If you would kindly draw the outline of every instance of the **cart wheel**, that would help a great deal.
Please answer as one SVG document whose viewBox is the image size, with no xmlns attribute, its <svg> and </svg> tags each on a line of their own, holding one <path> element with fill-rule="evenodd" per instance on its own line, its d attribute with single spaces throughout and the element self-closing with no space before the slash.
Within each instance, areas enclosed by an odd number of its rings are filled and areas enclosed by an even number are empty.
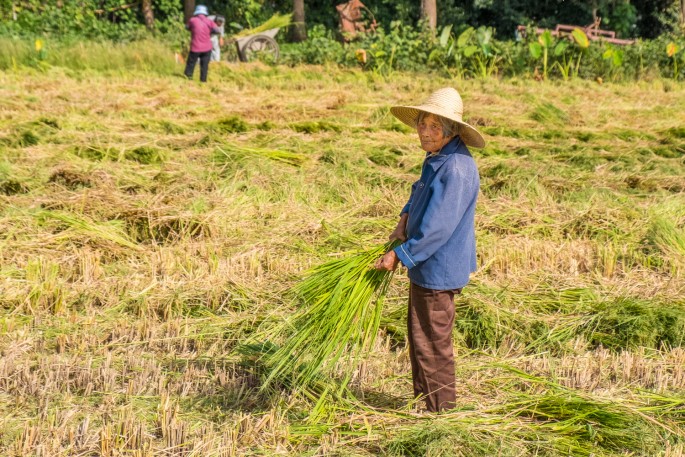
<svg viewBox="0 0 685 457">
<path fill-rule="evenodd" d="M 277 61 L 279 57 L 279 47 L 276 41 L 272 38 L 266 35 L 255 35 L 246 42 L 242 49 L 242 60 L 246 62 L 254 60 L 259 54 L 263 54 L 268 55 L 273 62 Z"/>
</svg>

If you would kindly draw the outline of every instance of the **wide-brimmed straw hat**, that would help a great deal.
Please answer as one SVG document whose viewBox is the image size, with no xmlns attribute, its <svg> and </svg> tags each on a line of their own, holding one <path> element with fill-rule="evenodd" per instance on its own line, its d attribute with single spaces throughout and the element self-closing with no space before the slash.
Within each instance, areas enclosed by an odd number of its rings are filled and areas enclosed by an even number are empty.
<svg viewBox="0 0 685 457">
<path fill-rule="evenodd" d="M 455 122 L 459 125 L 459 135 L 464 143 L 468 146 L 480 148 L 485 147 L 485 141 L 482 135 L 473 127 L 463 121 L 463 103 L 460 95 L 454 88 L 448 87 L 437 90 L 430 95 L 427 100 L 420 105 L 414 106 L 395 106 L 390 109 L 391 113 L 398 119 L 405 124 L 413 128 L 417 128 L 417 120 L 421 112 L 433 114 Z"/>
</svg>

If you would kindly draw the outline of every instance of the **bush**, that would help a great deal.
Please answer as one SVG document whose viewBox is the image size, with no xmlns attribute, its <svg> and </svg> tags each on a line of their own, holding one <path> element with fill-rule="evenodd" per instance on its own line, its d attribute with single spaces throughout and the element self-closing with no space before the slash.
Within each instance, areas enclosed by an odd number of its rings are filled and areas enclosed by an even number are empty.
<svg viewBox="0 0 685 457">
<path fill-rule="evenodd" d="M 376 33 L 363 36 L 349 44 L 344 45 L 335 39 L 334 34 L 329 30 L 317 25 L 309 33 L 309 38 L 306 42 L 284 46 L 282 54 L 284 63 L 291 65 L 300 64 L 323 64 L 330 63 L 348 66 L 359 66 L 377 72 L 387 72 L 393 70 L 409 70 L 418 71 L 425 68 L 431 48 L 433 39 L 428 32 L 405 26 L 397 22 L 393 22 L 389 31 L 379 28 Z M 359 58 L 361 49 L 366 58 Z"/>
<path fill-rule="evenodd" d="M 332 32 L 318 25 L 313 28 L 306 43 L 283 45 L 283 62 L 290 65 L 303 64 L 331 64 L 360 67 L 386 76 L 395 70 L 422 71 L 431 69 L 443 72 L 452 77 L 524 76 L 543 75 L 544 60 L 530 50 L 531 44 L 537 46 L 539 38 L 531 29 L 527 38 L 517 41 L 497 41 L 493 28 L 481 27 L 475 29 L 470 26 L 454 34 L 452 26 L 444 27 L 437 36 L 423 28 L 412 28 L 393 21 L 389 30 L 379 28 L 376 33 L 360 36 L 357 40 L 345 45 L 336 40 Z M 576 76 L 584 79 L 633 80 L 648 77 L 670 77 L 683 78 L 685 66 L 685 41 L 683 37 L 665 36 L 655 40 L 646 41 L 638 40 L 634 45 L 622 46 L 594 41 L 584 48 L 568 38 L 556 38 L 549 36 L 546 78 L 568 79 Z M 673 43 L 677 52 L 670 58 L 667 53 L 668 43 Z"/>
<path fill-rule="evenodd" d="M 435 45 L 435 41 L 430 32 L 422 28 L 418 29 L 404 25 L 397 21 L 391 23 L 390 30 L 386 32 L 383 28 L 379 28 L 375 34 L 369 34 L 350 44 L 347 49 L 346 61 L 349 65 L 362 63 L 365 68 L 378 72 L 382 72 L 390 70 L 402 70 L 419 71 L 425 69 L 431 51 Z M 355 51 L 359 49 L 366 51 L 367 63 L 360 62 Z"/>
<path fill-rule="evenodd" d="M 287 65 L 310 64 L 323 64 L 328 63 L 343 64 L 345 60 L 345 50 L 340 42 L 335 39 L 331 31 L 326 29 L 320 25 L 316 25 L 308 33 L 308 39 L 301 43 L 281 46 L 281 62 Z"/>
</svg>

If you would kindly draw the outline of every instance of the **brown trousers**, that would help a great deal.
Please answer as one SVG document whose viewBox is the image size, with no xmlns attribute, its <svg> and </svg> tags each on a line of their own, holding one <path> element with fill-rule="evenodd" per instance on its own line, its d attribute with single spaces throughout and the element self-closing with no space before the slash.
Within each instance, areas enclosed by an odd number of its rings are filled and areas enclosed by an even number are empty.
<svg viewBox="0 0 685 457">
<path fill-rule="evenodd" d="M 454 357 L 453 351 L 452 332 L 455 314 L 454 295 L 461 293 L 461 289 L 451 290 L 437 290 L 427 289 L 411 283 L 410 287 L 408 317 L 408 333 L 414 395 L 425 399 L 428 410 L 434 412 L 454 408 L 456 404 Z"/>
</svg>

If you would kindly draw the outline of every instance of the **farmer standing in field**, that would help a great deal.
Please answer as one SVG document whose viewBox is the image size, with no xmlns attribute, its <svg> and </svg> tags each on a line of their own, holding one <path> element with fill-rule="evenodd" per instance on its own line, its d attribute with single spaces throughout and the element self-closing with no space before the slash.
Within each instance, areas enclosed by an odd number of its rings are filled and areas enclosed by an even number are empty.
<svg viewBox="0 0 685 457">
<path fill-rule="evenodd" d="M 195 9 L 193 16 L 188 22 L 186 28 L 191 32 L 191 43 L 184 74 L 188 79 L 192 79 L 197 61 L 200 60 L 200 81 L 207 82 L 208 69 L 212 51 L 212 47 L 211 34 L 221 34 L 220 28 L 213 21 L 208 18 L 208 11 L 206 6 L 202 5 L 198 5 Z"/>
<path fill-rule="evenodd" d="M 213 15 L 208 18 L 215 22 L 219 30 L 219 34 L 212 34 L 210 39 L 212 43 L 211 60 L 217 62 L 221 60 L 221 48 L 224 44 L 225 24 L 225 18 L 219 15 L 215 16 Z"/>
<path fill-rule="evenodd" d="M 376 262 L 375 269 L 394 271 L 400 261 L 407 268 L 410 281 L 408 316 L 408 335 L 414 394 L 425 399 L 428 411 L 435 412 L 456 407 L 455 375 L 452 333 L 455 314 L 454 294 L 459 294 L 469 280 L 470 273 L 476 270 L 475 211 L 480 182 L 477 167 L 469 151 L 468 146 L 481 148 L 486 144 L 480 133 L 462 120 L 463 102 L 458 92 L 451 87 L 436 90 L 422 105 L 391 107 L 391 113 L 402 122 L 417 130 L 422 149 L 426 152 L 420 179 L 413 184 L 409 200 L 400 213 L 400 219 L 389 239 L 404 241 L 401 245 L 388 252 Z"/>
</svg>

